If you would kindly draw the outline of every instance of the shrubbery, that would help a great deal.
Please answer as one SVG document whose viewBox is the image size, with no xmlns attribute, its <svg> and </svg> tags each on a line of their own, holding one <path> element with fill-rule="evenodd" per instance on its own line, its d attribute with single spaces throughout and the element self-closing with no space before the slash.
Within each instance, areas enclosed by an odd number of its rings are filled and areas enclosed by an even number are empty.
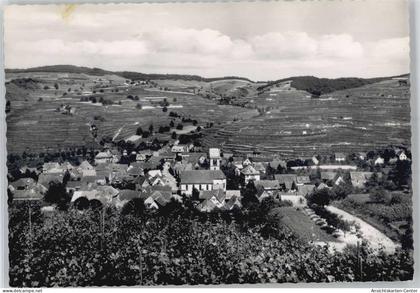
<svg viewBox="0 0 420 293">
<path fill-rule="evenodd" d="M 10 210 L 10 286 L 83 286 L 181 284 L 221 284 L 244 283 L 287 282 L 375 281 L 406 280 L 412 279 L 413 269 L 413 262 L 411 254 L 401 250 L 390 256 L 382 253 L 375 254 L 366 247 L 362 248 L 363 269 L 360 270 L 358 254 L 353 251 L 331 254 L 326 247 L 322 248 L 309 245 L 299 241 L 291 232 L 284 229 L 274 222 L 268 222 L 264 225 L 258 225 L 246 230 L 240 230 L 236 222 L 226 222 L 217 216 L 212 221 L 195 219 L 178 212 L 167 212 L 167 216 L 118 215 L 113 209 L 106 209 L 104 215 L 93 210 L 60 212 L 44 216 L 38 213 L 33 219 L 32 235 L 28 233 L 26 210 L 24 206 L 13 206 Z"/>
</svg>

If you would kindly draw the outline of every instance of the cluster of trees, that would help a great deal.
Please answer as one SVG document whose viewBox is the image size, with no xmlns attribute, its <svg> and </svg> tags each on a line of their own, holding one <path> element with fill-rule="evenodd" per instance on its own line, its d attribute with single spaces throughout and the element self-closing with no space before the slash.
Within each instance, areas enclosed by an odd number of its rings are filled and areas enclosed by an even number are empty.
<svg viewBox="0 0 420 293">
<path fill-rule="evenodd" d="M 135 96 L 131 95 L 128 95 L 127 98 L 128 99 L 135 101 L 138 101 L 139 99 L 139 98 L 136 94 Z"/>
<path fill-rule="evenodd" d="M 372 78 L 368 79 L 356 78 L 339 78 L 333 79 L 323 78 L 319 78 L 312 76 L 302 76 L 298 77 L 293 77 L 272 82 L 270 82 L 258 88 L 259 91 L 262 91 L 269 87 L 285 81 L 292 80 L 291 87 L 301 90 L 307 91 L 316 97 L 318 97 L 322 94 L 330 93 L 335 91 L 353 88 L 360 87 L 369 84 L 377 82 L 382 80 L 385 78 Z"/>
</svg>

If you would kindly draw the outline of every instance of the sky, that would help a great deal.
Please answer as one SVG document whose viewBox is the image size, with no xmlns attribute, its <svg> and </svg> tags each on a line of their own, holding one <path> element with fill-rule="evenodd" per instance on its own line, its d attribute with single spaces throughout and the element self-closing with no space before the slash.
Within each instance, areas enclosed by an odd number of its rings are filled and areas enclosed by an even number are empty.
<svg viewBox="0 0 420 293">
<path fill-rule="evenodd" d="M 292 76 L 307 75 L 332 78 L 341 77 L 372 77 L 397 75 L 409 72 L 409 42 L 408 3 L 402 0 L 393 0 L 295 1 L 285 0 L 272 2 L 184 3 L 101 4 L 63 5 L 11 5 L 6 7 L 4 14 L 5 64 L 7 68 L 26 68 L 45 65 L 68 64 L 120 71 L 124 70 L 148 73 L 165 73 L 194 74 L 206 77 L 241 76 L 256 80 L 273 80 Z"/>
</svg>

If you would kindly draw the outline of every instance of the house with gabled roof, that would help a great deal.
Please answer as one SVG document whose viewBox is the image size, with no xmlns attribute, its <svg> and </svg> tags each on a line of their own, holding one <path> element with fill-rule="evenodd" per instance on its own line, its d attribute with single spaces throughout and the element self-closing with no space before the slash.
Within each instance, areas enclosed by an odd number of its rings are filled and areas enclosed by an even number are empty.
<svg viewBox="0 0 420 293">
<path fill-rule="evenodd" d="M 113 155 L 109 150 L 104 150 L 106 151 L 99 152 L 95 157 L 95 164 L 109 163 L 113 163 L 117 162 Z"/>
<path fill-rule="evenodd" d="M 197 189 L 198 191 L 202 190 L 206 190 L 221 189 L 226 190 L 226 178 L 224 174 L 221 170 L 192 170 L 190 171 L 182 171 L 180 174 L 180 186 L 181 192 L 187 195 L 192 195 L 193 189 Z"/>
<path fill-rule="evenodd" d="M 158 210 L 159 208 L 159 206 L 153 198 L 154 197 L 150 196 L 148 197 L 144 200 L 144 204 L 147 209 L 154 210 Z"/>
<path fill-rule="evenodd" d="M 275 180 L 277 180 L 282 187 L 283 185 L 283 190 L 294 190 L 298 187 L 296 186 L 297 176 L 294 174 L 275 174 L 274 176 Z"/>
<path fill-rule="evenodd" d="M 385 159 L 379 156 L 375 159 L 374 164 L 377 165 L 383 165 L 385 161 L 383 160 Z"/>
<path fill-rule="evenodd" d="M 222 189 L 215 189 L 211 190 L 204 190 L 200 191 L 199 196 L 199 200 L 202 201 L 215 197 L 219 203 L 220 202 L 223 205 L 225 201 L 226 197 L 225 191 Z"/>
<path fill-rule="evenodd" d="M 400 161 L 404 161 L 408 159 L 408 158 L 404 151 L 401 151 L 397 153 L 398 158 Z"/>
<path fill-rule="evenodd" d="M 50 185 L 48 184 L 51 182 L 62 183 L 64 178 L 64 175 L 61 173 L 41 173 L 38 177 L 38 182 L 46 187 Z"/>
<path fill-rule="evenodd" d="M 26 166 L 22 166 L 19 170 L 21 174 L 26 174 L 27 172 L 37 174 L 35 175 L 39 175 L 42 172 L 35 167 L 29 167 L 25 165 Z"/>
<path fill-rule="evenodd" d="M 143 168 L 134 162 L 135 163 L 131 163 L 129 167 L 127 169 L 127 174 L 132 177 L 135 178 L 139 177 L 137 176 L 142 176 L 144 175 L 144 171 Z"/>
<path fill-rule="evenodd" d="M 240 198 L 234 196 L 228 200 L 227 201 L 224 206 L 224 209 L 229 211 L 235 209 L 235 208 L 240 209 L 242 208 L 242 204 L 241 203 Z"/>
<path fill-rule="evenodd" d="M 259 201 L 260 202 L 261 202 L 266 198 L 268 198 L 273 197 L 273 193 L 274 194 L 272 190 L 267 190 L 261 189 L 257 192 L 256 196 Z"/>
<path fill-rule="evenodd" d="M 338 186 L 338 185 L 345 184 L 345 181 L 342 176 L 338 176 L 334 183 L 334 184 Z"/>
<path fill-rule="evenodd" d="M 241 170 L 241 175 L 244 179 L 245 184 L 249 184 L 247 183 L 252 180 L 255 181 L 260 180 L 260 172 L 255 169 L 252 165 L 249 165 L 247 166 Z"/>
<path fill-rule="evenodd" d="M 248 158 L 245 158 L 242 163 L 243 166 L 245 167 L 251 165 L 252 165 L 252 161 Z"/>
<path fill-rule="evenodd" d="M 197 206 L 197 209 L 201 211 L 202 212 L 210 212 L 214 210 L 214 209 L 218 207 L 219 203 L 213 198 L 205 200 Z"/>
<path fill-rule="evenodd" d="M 94 168 L 88 161 L 84 160 L 77 168 L 79 170 L 93 170 Z"/>
</svg>

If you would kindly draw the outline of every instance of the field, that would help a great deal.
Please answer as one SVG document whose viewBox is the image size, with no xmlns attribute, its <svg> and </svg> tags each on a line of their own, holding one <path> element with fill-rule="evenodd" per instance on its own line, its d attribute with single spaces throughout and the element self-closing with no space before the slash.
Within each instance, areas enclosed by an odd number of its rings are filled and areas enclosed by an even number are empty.
<svg viewBox="0 0 420 293">
<path fill-rule="evenodd" d="M 397 145 L 402 144 L 409 145 L 410 137 L 410 119 L 409 88 L 405 86 L 399 86 L 398 82 L 393 80 L 387 80 L 357 88 L 339 91 L 313 99 L 307 92 L 295 90 L 285 91 L 267 91 L 248 101 L 247 107 L 263 109 L 260 116 L 219 127 L 216 132 L 213 128 L 211 138 L 219 142 L 226 150 L 234 151 L 251 152 L 256 149 L 261 152 L 280 153 L 287 157 L 308 157 L 314 154 L 330 153 L 336 151 L 346 152 L 365 151 L 392 144 Z"/>
<path fill-rule="evenodd" d="M 313 99 L 308 92 L 292 88 L 287 81 L 279 86 L 269 85 L 261 89 L 261 84 L 239 79 L 230 79 L 210 81 L 199 80 L 163 79 L 150 80 L 141 85 L 128 84 L 126 79 L 116 74 L 92 75 L 81 73 L 33 72 L 7 73 L 6 80 L 7 98 L 11 103 L 11 112 L 7 115 L 9 152 L 41 151 L 79 146 L 95 146 L 101 137 L 109 136 L 119 140 L 133 135 L 139 126 L 146 130 L 153 123 L 155 131 L 160 126 L 167 126 L 174 118 L 167 115 L 172 111 L 186 118 L 195 119 L 202 128 L 211 122 L 214 126 L 203 129 L 204 136 L 202 142 L 204 146 L 218 146 L 229 152 L 249 153 L 255 151 L 263 153 L 278 153 L 286 158 L 309 157 L 315 154 L 329 154 L 336 151 L 345 152 L 368 151 L 382 146 L 410 144 L 410 95 L 408 86 L 400 86 L 397 80 L 388 79 L 360 87 L 333 92 Z M 74 115 L 66 115 L 54 111 L 64 104 L 76 109 Z M 89 131 L 89 124 L 95 124 L 98 128 L 98 140 L 93 139 Z M 169 102 L 168 111 L 164 112 L 159 104 L 164 98 Z M 87 99 L 92 96 L 97 99 L 97 103 L 81 102 L 81 98 Z M 114 105 L 101 105 L 100 100 Z M 128 100 L 128 95 L 137 98 Z M 22 82 L 23 77 L 31 80 Z"/>
<path fill-rule="evenodd" d="M 296 208 L 290 207 L 280 207 L 282 208 L 277 208 L 272 211 L 273 215 L 279 218 L 279 221 L 284 225 L 296 233 L 301 238 L 309 242 L 333 242 L 337 241 L 335 238 L 323 230 L 322 230 L 306 215 L 301 211 L 296 210 Z"/>
</svg>

